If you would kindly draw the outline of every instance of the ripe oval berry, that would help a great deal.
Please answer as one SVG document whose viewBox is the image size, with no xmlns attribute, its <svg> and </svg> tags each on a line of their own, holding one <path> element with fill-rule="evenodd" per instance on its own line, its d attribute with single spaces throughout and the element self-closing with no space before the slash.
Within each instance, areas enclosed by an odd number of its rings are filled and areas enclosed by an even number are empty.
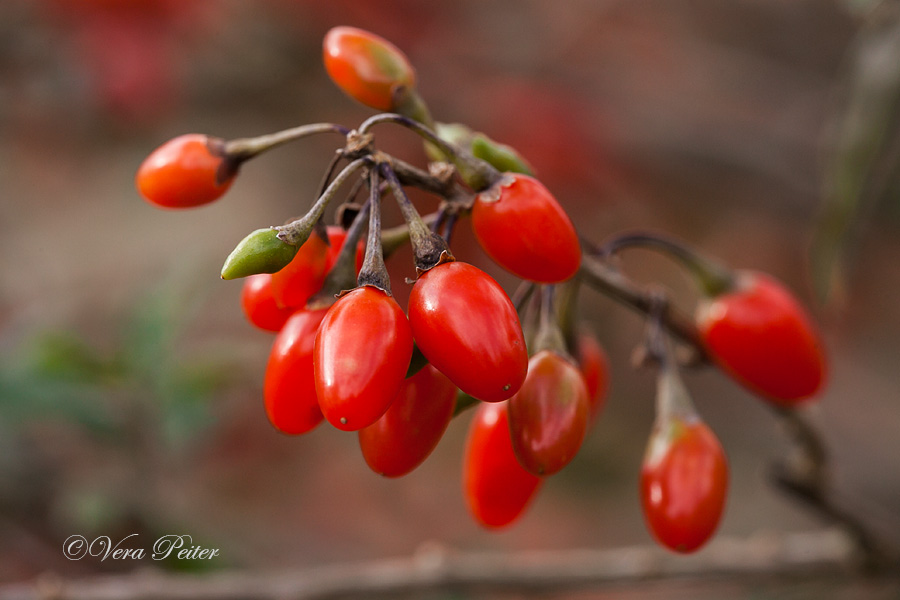
<svg viewBox="0 0 900 600">
<path fill-rule="evenodd" d="M 810 398 L 820 391 L 827 376 L 827 366 L 822 343 L 818 333 L 806 311 L 785 287 L 768 275 L 747 271 L 739 273 L 736 289 L 707 300 L 698 307 L 696 319 L 701 336 L 710 355 L 726 372 L 749 389 L 779 404 L 790 405 Z"/>
<path fill-rule="evenodd" d="M 525 174 L 506 173 L 498 182 L 476 196 L 472 212 L 472 226 L 479 243 L 488 255 L 500 266 L 521 278 L 543 283 L 558 283 L 571 278 L 578 270 L 581 260 L 581 249 L 577 234 L 571 220 L 550 192 L 537 180 Z"/>
<path fill-rule="evenodd" d="M 241 304 L 246 317 L 251 324 L 263 330 L 275 332 L 279 331 L 293 313 L 293 309 L 280 307 L 275 301 L 271 287 L 271 274 L 258 274 L 249 276 L 244 281 L 241 297 Z"/>
<path fill-rule="evenodd" d="M 724 509 L 728 483 L 727 459 L 718 440 L 711 430 L 699 419 L 685 420 L 678 418 L 671 418 L 654 427 L 643 462 L 640 481 L 642 508 L 647 525 L 659 543 L 672 550 L 684 553 L 693 552 L 702 546 L 715 532 Z"/>
<path fill-rule="evenodd" d="M 608 356 L 594 335 L 584 333 L 577 336 L 576 356 L 587 386 L 590 403 L 590 410 L 589 423 L 594 423 L 604 407 L 609 388 L 610 378 Z"/>
<path fill-rule="evenodd" d="M 469 430 L 464 452 L 463 475 L 464 492 L 469 510 L 478 523 L 487 528 L 500 528 L 511 524 L 523 514 L 537 492 L 543 479 L 525 470 L 519 463 L 513 451 L 508 420 L 508 407 L 506 402 L 493 403 L 481 403 L 477 408 Z"/>
<path fill-rule="evenodd" d="M 371 425 L 383 415 L 399 392 L 412 356 L 413 340 L 407 317 L 393 298 L 375 287 L 363 286 L 351 291 L 342 297 L 330 308 L 321 325 L 316 340 L 314 365 L 317 397 L 323 413 L 328 421 L 337 428 L 346 431 L 355 431 Z"/>
<path fill-rule="evenodd" d="M 275 339 L 268 361 L 264 382 L 264 397 L 266 412 L 272 425 L 285 434 L 302 434 L 312 429 L 324 419 L 317 400 L 313 366 L 313 356 L 317 330 L 326 313 L 325 309 L 316 311 L 298 310 L 288 319 Z"/>
<path fill-rule="evenodd" d="M 326 71 L 335 84 L 351 97 L 365 105 L 380 111 L 392 111 L 403 99 L 407 91 L 415 87 L 415 73 L 405 54 L 385 39 L 367 31 L 352 27 L 342 26 L 331 29 L 326 35 L 323 42 L 323 55 Z"/>
<path fill-rule="evenodd" d="M 523 334 L 515 308 L 503 289 L 487 274 L 470 264 L 455 261 L 441 264 L 427 271 L 418 278 L 410 293 L 408 313 L 413 334 L 419 348 L 428 360 L 464 392 L 481 400 L 493 402 L 508 399 L 519 390 L 526 376 L 528 360 Z"/>
<path fill-rule="evenodd" d="M 565 357 L 551 350 L 541 350 L 531 358 L 528 365 L 528 374 L 521 388 L 508 402 L 508 408 L 511 437 L 516 456 L 524 468 L 535 475 L 550 475 L 556 473 L 572 460 L 580 448 L 587 432 L 590 404 L 587 387 L 579 369 Z"/>
<path fill-rule="evenodd" d="M 359 430 L 359 443 L 366 462 L 373 471 L 387 477 L 398 477 L 409 473 L 424 461 L 437 445 L 452 418 L 457 389 L 449 380 L 432 365 L 428 364 L 414 375 L 404 380 L 399 393 L 385 413 L 374 424 Z"/>
<path fill-rule="evenodd" d="M 229 188 L 234 178 L 234 172 L 220 181 L 224 167 L 223 140 L 200 134 L 186 134 L 170 140 L 151 153 L 139 167 L 136 177 L 136 186 L 143 197 L 149 202 L 159 207 L 178 209 L 204 205 L 221 197 Z"/>
</svg>

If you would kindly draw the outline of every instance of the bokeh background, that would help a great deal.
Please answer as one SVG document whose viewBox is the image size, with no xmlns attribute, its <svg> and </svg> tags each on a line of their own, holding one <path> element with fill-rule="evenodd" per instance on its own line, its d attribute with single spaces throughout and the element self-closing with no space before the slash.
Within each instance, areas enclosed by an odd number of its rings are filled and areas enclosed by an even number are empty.
<svg viewBox="0 0 900 600">
<path fill-rule="evenodd" d="M 65 560 L 60 545 L 71 534 L 120 538 L 135 532 L 146 547 L 161 534 L 188 533 L 197 543 L 222 549 L 216 561 L 164 564 L 171 569 L 287 568 L 409 554 L 429 542 L 460 550 L 607 547 L 650 542 L 639 511 L 636 477 L 652 418 L 653 376 L 628 362 L 642 331 L 641 318 L 595 293 L 582 294 L 583 321 L 600 336 L 611 358 L 612 386 L 605 412 L 576 461 L 548 483 L 524 520 L 502 533 L 483 532 L 467 515 L 460 486 L 461 448 L 470 415 L 458 417 L 431 459 L 403 480 L 385 480 L 367 470 L 355 438 L 324 426 L 301 438 L 282 437 L 269 426 L 262 408 L 262 378 L 272 337 L 249 326 L 239 308 L 240 283 L 219 280 L 221 261 L 247 232 L 304 213 L 338 138 L 311 138 L 251 161 L 222 201 L 186 212 L 160 212 L 141 200 L 132 184 L 136 167 L 152 149 L 173 136 L 194 130 L 229 138 L 251 136 L 313 121 L 357 124 L 371 113 L 334 88 L 321 66 L 321 38 L 332 25 L 351 24 L 382 34 L 406 51 L 418 71 L 419 87 L 438 121 L 461 121 L 519 149 L 572 215 L 582 235 L 599 242 L 621 230 L 663 230 L 737 266 L 774 272 L 810 307 L 823 327 L 832 361 L 831 385 L 811 412 L 833 451 L 835 486 L 864 503 L 866 518 L 893 540 L 900 501 L 900 252 L 900 223 L 896 191 L 900 30 L 893 1 L 653 0 L 350 1 L 6 0 L 0 11 L 0 583 L 25 580 L 49 571 L 71 577 L 136 568 L 131 561 Z M 808 530 L 821 525 L 769 486 L 766 468 L 788 447 L 767 407 L 711 369 L 686 375 L 699 409 L 721 438 L 731 460 L 733 479 L 722 535 Z M 696 301 L 689 281 L 665 258 L 635 250 L 621 265 L 640 282 L 661 282 L 686 311 Z M 484 267 L 512 292 L 517 282 L 485 260 L 464 223 L 453 246 L 458 255 Z M 385 126 L 377 142 L 411 162 L 424 163 L 420 142 Z M 412 268 L 408 252 L 390 262 L 401 299 Z M 421 210 L 432 210 L 436 201 L 420 195 Z"/>
</svg>

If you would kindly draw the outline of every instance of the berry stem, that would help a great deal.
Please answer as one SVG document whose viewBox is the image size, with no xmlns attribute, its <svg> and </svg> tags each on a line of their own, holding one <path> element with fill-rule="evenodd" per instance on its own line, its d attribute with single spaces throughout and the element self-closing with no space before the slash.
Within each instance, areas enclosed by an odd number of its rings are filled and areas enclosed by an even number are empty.
<svg viewBox="0 0 900 600">
<path fill-rule="evenodd" d="M 370 194 L 368 202 L 369 206 L 369 226 L 365 258 L 357 280 L 359 286 L 373 286 L 391 295 L 390 279 L 384 261 L 381 236 L 381 215 L 380 198 L 381 194 L 378 170 L 373 168 L 369 174 L 369 182 Z"/>
<path fill-rule="evenodd" d="M 646 292 L 614 268 L 592 256 L 584 255 L 580 270 L 580 274 L 584 282 L 593 288 L 611 298 L 644 314 L 649 314 L 653 305 L 653 295 Z M 661 321 L 668 331 L 692 347 L 697 362 L 707 362 L 708 358 L 696 327 L 692 319 L 667 304 L 661 313 Z"/>
<path fill-rule="evenodd" d="M 533 354 L 545 350 L 551 350 L 567 358 L 571 359 L 566 347 L 564 338 L 558 322 L 554 300 L 555 290 L 555 285 L 541 285 L 541 305 L 538 330 L 535 336 Z"/>
<path fill-rule="evenodd" d="M 391 166 L 388 162 L 380 162 L 379 166 L 382 174 L 386 179 L 393 192 L 408 228 L 409 236 L 414 251 L 416 270 L 419 275 L 441 263 L 454 260 L 446 243 L 440 236 L 431 232 L 406 194 Z"/>
<path fill-rule="evenodd" d="M 672 357 L 672 349 L 664 331 L 663 318 L 668 302 L 664 295 L 656 293 L 652 295 L 648 320 L 645 345 L 648 355 L 659 363 L 659 371 L 657 382 L 656 409 L 656 424 L 667 424 L 676 418 L 685 421 L 698 418 L 691 398 L 681 379 L 676 361 Z"/>
<path fill-rule="evenodd" d="M 617 236 L 593 252 L 603 257 L 610 257 L 620 250 L 627 247 L 639 247 L 650 248 L 663 251 L 677 260 L 692 272 L 705 295 L 710 296 L 715 296 L 733 289 L 735 285 L 735 277 L 732 270 L 717 261 L 702 255 L 682 242 L 666 237 L 655 234 L 645 233 L 631 233 Z"/>
<path fill-rule="evenodd" d="M 401 246 L 410 240 L 409 226 L 405 223 L 382 231 L 382 243 L 384 256 L 388 257 Z M 423 223 L 430 226 L 438 216 L 437 212 L 422 216 Z"/>
<path fill-rule="evenodd" d="M 372 161 L 367 156 L 355 160 L 346 166 L 334 179 L 322 195 L 317 200 L 306 215 L 290 223 L 275 228 L 278 232 L 278 238 L 289 245 L 298 246 L 302 245 L 308 238 L 316 224 L 320 220 L 325 209 L 343 184 L 363 166 Z"/>
<path fill-rule="evenodd" d="M 426 103 L 419 93 L 413 88 L 409 88 L 403 100 L 396 108 L 396 112 L 402 115 L 414 120 L 431 129 L 434 129 L 434 122 Z"/>
<path fill-rule="evenodd" d="M 241 138 L 228 141 L 224 143 L 224 151 L 229 160 L 239 164 L 254 157 L 263 152 L 292 141 L 320 133 L 339 133 L 346 136 L 350 130 L 343 126 L 331 123 L 318 123 L 299 126 L 274 133 L 251 138 Z"/>
<path fill-rule="evenodd" d="M 374 125 L 382 123 L 391 123 L 398 124 L 411 130 L 434 146 L 452 162 L 457 169 L 464 182 L 476 191 L 485 190 L 501 178 L 501 173 L 485 161 L 475 157 L 470 153 L 440 138 L 435 132 L 416 121 L 405 116 L 393 113 L 383 113 L 371 117 L 362 123 L 358 129 L 360 135 L 366 134 Z"/>
<path fill-rule="evenodd" d="M 576 274 L 576 276 L 566 282 L 557 285 L 556 293 L 557 301 L 557 319 L 565 341 L 567 349 L 575 349 L 577 341 L 576 322 L 578 315 L 578 308 L 577 304 L 581 281 L 580 276 Z"/>
</svg>

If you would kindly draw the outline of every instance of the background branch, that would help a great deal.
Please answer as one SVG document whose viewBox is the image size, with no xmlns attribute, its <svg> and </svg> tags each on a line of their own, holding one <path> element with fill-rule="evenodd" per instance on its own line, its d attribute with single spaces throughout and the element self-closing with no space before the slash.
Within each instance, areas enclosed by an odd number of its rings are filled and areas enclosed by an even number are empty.
<svg viewBox="0 0 900 600">
<path fill-rule="evenodd" d="M 176 600 L 305 600 L 399 595 L 441 590 L 458 591 L 541 593 L 584 587 L 598 588 L 670 578 L 708 579 L 759 577 L 803 578 L 814 575 L 857 576 L 860 558 L 856 547 L 841 530 L 828 530 L 819 532 L 778 535 L 763 534 L 746 539 L 720 538 L 710 543 L 708 550 L 691 556 L 675 555 L 652 545 L 600 550 L 585 549 L 507 553 L 455 553 L 438 546 L 425 547 L 411 557 L 317 567 L 279 573 L 234 573 L 203 576 L 175 575 L 143 570 L 130 575 L 101 577 L 79 581 L 64 581 L 45 576 L 35 584 L 0 587 L 0 600 L 145 600 L 161 598 Z"/>
</svg>

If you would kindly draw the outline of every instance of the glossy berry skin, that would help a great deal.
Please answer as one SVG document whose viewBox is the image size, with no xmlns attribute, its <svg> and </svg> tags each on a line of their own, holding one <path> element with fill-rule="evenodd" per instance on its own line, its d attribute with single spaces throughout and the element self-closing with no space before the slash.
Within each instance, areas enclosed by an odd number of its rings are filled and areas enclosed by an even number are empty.
<svg viewBox="0 0 900 600">
<path fill-rule="evenodd" d="M 316 311 L 299 310 L 293 313 L 276 337 L 267 364 L 263 392 L 266 412 L 270 421 L 279 431 L 289 434 L 300 434 L 308 432 L 324 419 L 316 397 L 313 361 L 316 333 L 326 313 L 325 309 Z"/>
<path fill-rule="evenodd" d="M 408 311 L 410 324 L 418 347 L 430 362 L 464 392 L 481 400 L 495 402 L 507 399 L 519 390 L 527 373 L 528 358 L 522 331 L 515 308 L 503 289 L 487 274 L 470 264 L 454 261 L 437 265 L 420 276 L 410 292 Z"/>
<path fill-rule="evenodd" d="M 607 354 L 594 335 L 584 333 L 577 336 L 576 357 L 587 387 L 590 406 L 589 423 L 594 423 L 605 405 L 607 395 L 609 390 L 610 378 L 609 360 Z"/>
<path fill-rule="evenodd" d="M 347 231 L 338 226 L 329 226 L 327 229 L 329 241 L 329 247 L 326 257 L 326 273 L 334 267 L 347 236 Z M 356 273 L 358 274 L 363 264 L 365 253 L 365 247 L 361 239 L 357 245 L 356 259 L 355 263 L 356 267 Z"/>
<path fill-rule="evenodd" d="M 355 431 L 371 425 L 383 415 L 397 395 L 407 372 L 413 348 L 413 340 L 407 317 L 393 298 L 375 287 L 361 286 L 344 295 L 330 308 L 321 325 L 316 339 L 314 367 L 317 397 L 325 418 L 337 428 L 346 431 Z"/>
<path fill-rule="evenodd" d="M 809 399 L 820 391 L 827 377 L 827 366 L 822 343 L 818 333 L 806 311 L 783 285 L 769 276 L 761 273 L 745 271 L 739 273 L 737 286 L 734 290 L 705 301 L 698 307 L 696 320 L 701 337 L 710 355 L 718 365 L 744 386 L 777 404 L 790 405 Z"/>
<path fill-rule="evenodd" d="M 570 279 L 577 271 L 581 262 L 581 249 L 578 237 L 571 220 L 547 188 L 532 176 L 515 173 L 506 173 L 499 181 L 476 196 L 472 211 L 472 227 L 478 241 L 487 254 L 500 266 L 521 278 L 542 283 L 557 283 Z"/>
<path fill-rule="evenodd" d="M 395 46 L 383 38 L 367 31 L 351 27 L 342 26 L 331 29 L 326 35 L 323 42 L 323 57 L 326 70 L 335 84 L 351 97 L 365 105 L 380 111 L 390 111 L 396 109 L 396 100 L 401 100 L 406 91 L 415 87 L 415 73 L 406 56 Z"/>
<path fill-rule="evenodd" d="M 369 467 L 375 472 L 387 477 L 398 477 L 409 473 L 423 462 L 435 448 L 449 424 L 453 414 L 457 390 L 456 386 L 432 365 L 428 364 L 412 376 L 404 380 L 398 394 L 386 412 L 373 424 L 360 430 L 358 434 L 362 453 Z"/>
<path fill-rule="evenodd" d="M 318 235 L 312 234 L 306 242 L 301 245 L 291 262 L 280 270 L 272 274 L 272 292 L 277 305 L 285 307 L 303 307 L 312 295 L 321 289 L 326 276 L 329 260 L 330 246 L 323 241 Z"/>
<path fill-rule="evenodd" d="M 543 479 L 525 470 L 519 463 L 513 451 L 508 420 L 508 404 L 504 402 L 494 403 L 481 403 L 476 409 L 465 444 L 463 470 L 464 493 L 469 511 L 479 524 L 487 528 L 501 528 L 509 525 L 521 517 L 538 491 Z"/>
<path fill-rule="evenodd" d="M 718 526 L 725 504 L 728 482 L 727 460 L 718 439 L 704 423 L 697 418 L 687 419 L 673 418 L 654 428 L 643 463 L 640 478 L 641 502 L 646 523 L 659 543 L 676 552 L 687 553 L 695 551 L 708 541 Z"/>
<path fill-rule="evenodd" d="M 590 408 L 590 400 L 584 378 L 577 366 L 567 358 L 552 350 L 541 350 L 530 359 L 527 376 L 521 388 L 508 402 L 508 408 L 511 438 L 515 453 L 521 465 L 535 475 L 550 475 L 559 471 L 574 458 L 581 446 L 587 431 Z"/>
<path fill-rule="evenodd" d="M 229 188 L 234 178 L 233 174 L 221 182 L 216 181 L 224 160 L 222 155 L 214 148 L 223 141 L 200 134 L 186 134 L 170 140 L 152 152 L 139 167 L 136 177 L 136 188 L 148 202 L 158 207 L 174 209 L 195 207 L 210 203 L 223 195 Z"/>
<path fill-rule="evenodd" d="M 265 331 L 278 332 L 293 313 L 295 309 L 280 307 L 275 301 L 271 287 L 271 274 L 258 274 L 245 277 L 241 295 L 241 303 L 245 316 L 251 324 Z"/>
</svg>

